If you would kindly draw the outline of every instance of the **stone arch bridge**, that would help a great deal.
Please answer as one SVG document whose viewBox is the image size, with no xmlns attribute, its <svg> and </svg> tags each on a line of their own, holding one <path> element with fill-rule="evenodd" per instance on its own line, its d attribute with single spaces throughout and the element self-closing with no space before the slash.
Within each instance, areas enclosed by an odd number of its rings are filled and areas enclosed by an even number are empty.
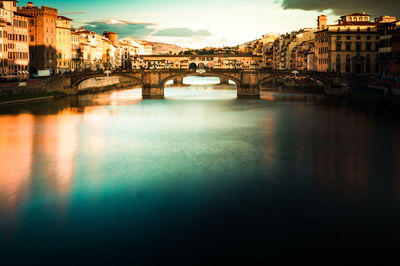
<svg viewBox="0 0 400 266">
<path fill-rule="evenodd" d="M 294 80 L 300 78 L 309 78 L 318 81 L 324 85 L 326 91 L 330 91 L 332 87 L 340 85 L 341 80 L 327 74 L 320 74 L 312 72 L 302 72 L 295 75 L 289 71 L 246 70 L 228 69 L 210 69 L 200 72 L 188 69 L 169 69 L 167 70 L 144 70 L 122 71 L 114 71 L 111 75 L 128 78 L 136 82 L 141 86 L 143 98 L 164 98 L 164 86 L 168 81 L 173 80 L 175 84 L 182 84 L 183 78 L 190 76 L 206 76 L 219 77 L 221 81 L 226 83 L 231 79 L 237 86 L 237 92 L 238 98 L 259 98 L 261 85 L 267 82 L 282 78 L 290 78 Z M 99 72 L 79 72 L 61 76 L 65 79 L 70 79 L 68 83 L 64 81 L 64 84 L 70 84 L 71 89 L 77 91 L 80 83 L 88 79 L 98 77 L 104 77 L 106 74 Z"/>
</svg>

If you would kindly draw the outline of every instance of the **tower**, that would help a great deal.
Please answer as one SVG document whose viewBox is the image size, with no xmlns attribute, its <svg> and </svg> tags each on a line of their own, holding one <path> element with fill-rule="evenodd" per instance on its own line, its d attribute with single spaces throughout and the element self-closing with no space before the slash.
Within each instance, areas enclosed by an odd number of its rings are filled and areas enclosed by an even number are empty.
<svg viewBox="0 0 400 266">
<path fill-rule="evenodd" d="M 321 30 L 326 29 L 327 25 L 327 16 L 325 15 L 322 15 L 318 16 L 318 30 Z"/>
</svg>

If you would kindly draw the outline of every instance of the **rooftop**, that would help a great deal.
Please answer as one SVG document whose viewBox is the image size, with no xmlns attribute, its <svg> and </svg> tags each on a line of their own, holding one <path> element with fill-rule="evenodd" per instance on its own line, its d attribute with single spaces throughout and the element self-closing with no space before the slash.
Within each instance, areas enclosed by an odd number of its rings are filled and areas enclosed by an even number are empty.
<svg viewBox="0 0 400 266">
<path fill-rule="evenodd" d="M 371 15 L 364 13 L 366 12 L 360 13 L 354 12 L 356 13 L 352 13 L 344 15 L 345 16 L 369 16 Z"/>
<path fill-rule="evenodd" d="M 64 16 L 58 16 L 59 19 L 71 21 L 73 20 L 69 18 Z"/>
</svg>

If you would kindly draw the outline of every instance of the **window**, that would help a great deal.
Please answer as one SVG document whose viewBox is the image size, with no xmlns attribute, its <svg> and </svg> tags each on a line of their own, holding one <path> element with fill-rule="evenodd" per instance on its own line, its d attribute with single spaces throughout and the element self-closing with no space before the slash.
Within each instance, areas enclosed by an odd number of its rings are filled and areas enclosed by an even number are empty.
<svg viewBox="0 0 400 266">
<path fill-rule="evenodd" d="M 346 44 L 346 51 L 351 51 L 351 44 L 352 43 L 348 42 Z"/>
<path fill-rule="evenodd" d="M 350 55 L 348 55 L 350 54 L 346 55 L 346 72 L 350 72 Z"/>
<path fill-rule="evenodd" d="M 341 58 L 340 54 L 337 54 L 336 61 L 336 72 L 340 73 L 341 71 Z"/>
<path fill-rule="evenodd" d="M 346 36 L 346 40 L 350 40 L 352 38 L 350 36 Z"/>
<path fill-rule="evenodd" d="M 371 51 L 371 43 L 367 42 L 369 43 L 366 43 L 366 51 Z"/>
<path fill-rule="evenodd" d="M 337 51 L 341 51 L 342 49 L 342 43 L 341 42 L 337 42 L 336 45 L 336 49 Z"/>
<path fill-rule="evenodd" d="M 359 40 L 362 38 L 360 36 L 356 36 L 356 39 Z"/>
<path fill-rule="evenodd" d="M 361 44 L 362 43 L 358 42 L 356 44 L 356 51 L 361 51 Z"/>
<path fill-rule="evenodd" d="M 366 60 L 366 72 L 369 73 L 371 72 L 371 62 L 370 55 L 367 55 Z"/>
</svg>

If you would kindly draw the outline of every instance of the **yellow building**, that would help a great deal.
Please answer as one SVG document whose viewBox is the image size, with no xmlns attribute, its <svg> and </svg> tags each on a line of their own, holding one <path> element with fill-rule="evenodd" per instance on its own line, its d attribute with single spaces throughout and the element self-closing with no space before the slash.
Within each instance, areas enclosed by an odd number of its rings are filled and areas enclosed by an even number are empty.
<svg viewBox="0 0 400 266">
<path fill-rule="evenodd" d="M 315 34 L 316 38 L 315 46 L 316 64 L 316 71 L 321 72 L 354 73 L 365 73 L 369 74 L 376 73 L 377 69 L 376 64 L 376 59 L 379 49 L 379 35 L 377 31 L 377 26 L 380 22 L 371 22 L 370 14 L 362 13 L 352 13 L 340 17 L 338 24 L 332 25 L 327 25 L 326 16 L 323 15 L 318 18 L 318 30 Z"/>
<path fill-rule="evenodd" d="M 28 31 L 28 20 L 30 16 L 23 14 L 17 12 L 17 1 L 0 1 L 0 79 L 27 79 L 29 76 L 29 54 Z"/>
<path fill-rule="evenodd" d="M 80 45 L 80 36 L 78 32 L 72 31 L 71 34 L 71 71 L 77 71 L 82 70 L 83 66 L 83 60 L 82 51 Z"/>
<path fill-rule="evenodd" d="M 72 20 L 66 17 L 62 16 L 58 16 L 56 22 L 56 36 L 57 44 L 56 42 L 57 58 L 57 73 L 63 73 L 71 70 L 71 60 L 72 56 L 71 53 L 72 49 L 71 42 L 72 41 L 71 36 L 71 22 Z"/>
<path fill-rule="evenodd" d="M 115 49 L 112 43 L 112 41 L 105 37 L 102 38 L 103 49 L 102 47 L 103 54 L 103 58 L 102 58 L 104 69 L 106 69 L 110 70 L 115 68 Z"/>
</svg>

